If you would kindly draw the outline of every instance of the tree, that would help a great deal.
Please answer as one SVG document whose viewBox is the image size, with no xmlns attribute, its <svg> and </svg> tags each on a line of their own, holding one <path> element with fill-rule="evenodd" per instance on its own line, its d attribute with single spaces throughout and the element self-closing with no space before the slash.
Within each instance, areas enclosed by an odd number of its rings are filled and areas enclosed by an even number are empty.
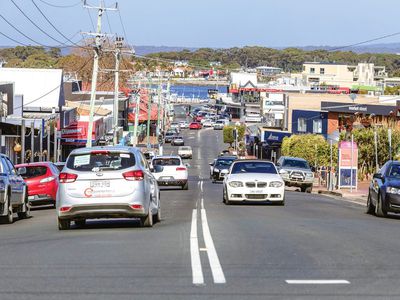
<svg viewBox="0 0 400 300">
<path fill-rule="evenodd" d="M 237 141 L 239 142 L 243 140 L 246 128 L 246 126 L 244 125 L 239 125 L 237 126 L 225 126 L 223 129 L 223 139 L 224 143 L 228 143 L 232 148 L 232 145 L 235 141 L 233 133 L 233 130 L 236 129 L 237 131 Z"/>
</svg>

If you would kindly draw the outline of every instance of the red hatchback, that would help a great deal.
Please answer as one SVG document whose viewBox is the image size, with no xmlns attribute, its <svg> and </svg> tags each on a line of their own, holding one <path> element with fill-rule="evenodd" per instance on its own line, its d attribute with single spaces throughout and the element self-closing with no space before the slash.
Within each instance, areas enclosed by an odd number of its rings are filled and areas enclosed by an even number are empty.
<svg viewBox="0 0 400 300">
<path fill-rule="evenodd" d="M 202 124 L 198 122 L 193 122 L 189 124 L 189 129 L 202 129 Z"/>
<path fill-rule="evenodd" d="M 52 204 L 55 206 L 56 202 L 56 197 L 59 181 L 58 183 L 58 178 L 59 172 L 57 168 L 53 163 L 49 162 L 37 162 L 33 163 L 15 165 L 17 169 L 22 167 L 26 167 L 26 174 L 22 175 L 22 176 L 28 187 L 28 198 L 29 202 L 33 205 Z"/>
</svg>

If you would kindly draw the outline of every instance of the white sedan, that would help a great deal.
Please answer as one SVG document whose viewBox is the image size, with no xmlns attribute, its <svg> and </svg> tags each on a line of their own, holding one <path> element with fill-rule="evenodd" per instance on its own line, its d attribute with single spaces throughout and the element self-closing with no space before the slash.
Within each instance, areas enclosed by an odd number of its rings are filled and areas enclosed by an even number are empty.
<svg viewBox="0 0 400 300">
<path fill-rule="evenodd" d="M 283 206 L 285 202 L 285 185 L 275 166 L 272 162 L 260 160 L 239 160 L 232 163 L 228 173 L 225 177 L 223 184 L 223 202 L 228 205 L 234 202 L 252 201 L 253 202 L 267 202 L 276 203 Z"/>
</svg>

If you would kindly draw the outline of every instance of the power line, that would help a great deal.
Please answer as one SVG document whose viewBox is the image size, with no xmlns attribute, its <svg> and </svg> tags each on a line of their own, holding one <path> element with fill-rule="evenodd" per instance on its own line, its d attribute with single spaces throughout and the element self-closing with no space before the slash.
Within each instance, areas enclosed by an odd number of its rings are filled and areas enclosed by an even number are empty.
<svg viewBox="0 0 400 300">
<path fill-rule="evenodd" d="M 15 2 L 14 0 L 10 0 L 14 5 L 30 22 L 33 25 L 44 34 L 53 40 L 63 45 L 67 46 L 66 44 L 56 39 L 50 35 L 35 23 Z"/>
<path fill-rule="evenodd" d="M 81 46 L 74 42 L 66 36 L 56 27 L 54 25 L 47 17 L 43 12 L 38 6 L 35 2 L 34 0 L 31 0 L 34 5 L 47 22 L 51 25 L 54 30 L 55 30 L 63 37 L 68 41 L 80 48 L 86 48 Z"/>
<path fill-rule="evenodd" d="M 396 33 L 389 34 L 375 38 L 360 42 L 348 45 L 335 48 L 331 49 L 328 50 L 331 51 L 335 51 L 347 48 L 349 48 L 357 46 L 368 43 L 376 41 L 387 38 L 395 36 L 400 35 L 400 32 L 394 32 Z"/>
<path fill-rule="evenodd" d="M 68 5 L 58 5 L 52 4 L 43 0 L 38 0 L 41 2 L 49 6 L 59 8 L 69 8 L 77 6 L 81 4 L 81 1 L 78 2 L 74 4 Z"/>
</svg>

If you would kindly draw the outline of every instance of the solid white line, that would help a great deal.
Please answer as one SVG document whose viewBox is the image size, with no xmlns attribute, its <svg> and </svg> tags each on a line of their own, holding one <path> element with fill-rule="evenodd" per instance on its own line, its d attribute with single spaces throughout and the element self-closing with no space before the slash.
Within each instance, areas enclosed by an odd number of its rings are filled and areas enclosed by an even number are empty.
<svg viewBox="0 0 400 300">
<path fill-rule="evenodd" d="M 220 263 L 220 262 L 215 248 L 207 221 L 206 210 L 202 208 L 201 210 L 201 214 L 203 234 L 205 245 L 208 250 L 207 252 L 214 281 L 214 283 L 221 284 L 227 283 Z"/>
<path fill-rule="evenodd" d="M 350 282 L 346 280 L 286 280 L 286 283 L 291 284 L 301 284 L 305 285 L 310 284 L 350 284 Z"/>
<path fill-rule="evenodd" d="M 201 209 L 204 209 L 204 199 L 202 196 L 201 201 Z"/>
<path fill-rule="evenodd" d="M 203 192 L 203 181 L 201 181 L 200 186 L 201 192 Z"/>
<path fill-rule="evenodd" d="M 191 258 L 192 276 L 192 280 L 193 284 L 198 285 L 204 284 L 204 278 L 201 263 L 198 243 L 197 228 L 197 211 L 195 208 L 192 213 L 192 218 L 190 238 L 190 246 Z"/>
</svg>

